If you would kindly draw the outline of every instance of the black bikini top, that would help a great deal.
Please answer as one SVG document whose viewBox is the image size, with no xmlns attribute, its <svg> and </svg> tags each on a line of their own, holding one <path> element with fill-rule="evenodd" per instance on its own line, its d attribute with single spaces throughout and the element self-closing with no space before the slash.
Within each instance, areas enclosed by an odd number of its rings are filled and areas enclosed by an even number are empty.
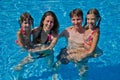
<svg viewBox="0 0 120 80">
<path fill-rule="evenodd" d="M 35 43 L 41 43 L 41 37 L 42 29 L 41 29 L 38 36 L 35 40 Z M 48 35 L 46 41 L 42 44 L 50 44 L 51 40 L 51 31 Z"/>
</svg>

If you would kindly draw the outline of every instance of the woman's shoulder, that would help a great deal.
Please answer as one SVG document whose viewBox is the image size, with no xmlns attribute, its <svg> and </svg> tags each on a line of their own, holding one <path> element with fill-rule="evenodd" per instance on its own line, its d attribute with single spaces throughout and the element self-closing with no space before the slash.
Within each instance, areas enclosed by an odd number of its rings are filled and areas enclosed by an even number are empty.
<svg viewBox="0 0 120 80">
<path fill-rule="evenodd" d="M 32 33 L 39 33 L 40 29 L 39 27 L 34 27 L 36 28 L 32 29 Z"/>
<path fill-rule="evenodd" d="M 58 37 L 58 33 L 56 33 L 52 31 L 51 34 L 53 37 Z"/>
<path fill-rule="evenodd" d="M 36 31 L 40 29 L 38 27 L 34 27 L 36 28 L 32 29 L 32 31 Z"/>
</svg>

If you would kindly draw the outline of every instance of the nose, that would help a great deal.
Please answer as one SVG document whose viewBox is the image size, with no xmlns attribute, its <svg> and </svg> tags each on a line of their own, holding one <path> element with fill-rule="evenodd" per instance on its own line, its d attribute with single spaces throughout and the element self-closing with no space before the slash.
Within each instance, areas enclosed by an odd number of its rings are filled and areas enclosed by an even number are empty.
<svg viewBox="0 0 120 80">
<path fill-rule="evenodd" d="M 89 18 L 88 23 L 92 23 L 92 19 L 91 21 Z"/>
<path fill-rule="evenodd" d="M 51 25 L 51 22 L 49 20 L 48 25 Z"/>
<path fill-rule="evenodd" d="M 53 24 L 52 23 L 50 20 L 48 23 L 49 26 Z"/>
<path fill-rule="evenodd" d="M 28 27 L 29 25 L 29 23 L 26 23 L 25 26 Z"/>
<path fill-rule="evenodd" d="M 77 24 L 78 22 L 76 19 L 74 23 Z"/>
</svg>

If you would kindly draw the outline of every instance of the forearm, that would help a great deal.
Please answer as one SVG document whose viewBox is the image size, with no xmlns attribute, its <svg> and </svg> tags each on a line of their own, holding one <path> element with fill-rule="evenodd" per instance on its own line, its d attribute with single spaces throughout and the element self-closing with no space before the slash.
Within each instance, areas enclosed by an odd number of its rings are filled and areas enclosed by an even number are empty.
<svg viewBox="0 0 120 80">
<path fill-rule="evenodd" d="M 85 50 L 85 48 L 77 48 L 73 49 L 69 49 L 68 52 L 71 54 L 82 52 L 86 51 Z"/>
<path fill-rule="evenodd" d="M 84 51 L 80 51 L 80 52 L 69 54 L 67 57 L 67 59 L 73 61 L 73 62 L 77 62 L 82 60 L 88 56 Z"/>
<path fill-rule="evenodd" d="M 57 36 L 53 38 L 52 43 L 51 41 L 50 45 L 49 45 L 43 49 L 46 50 L 52 50 L 56 44 L 58 39 L 58 34 Z"/>
<path fill-rule="evenodd" d="M 21 34 L 19 30 L 17 33 L 18 41 L 17 39 L 18 42 L 17 43 L 19 46 L 23 46 L 22 41 Z"/>
</svg>

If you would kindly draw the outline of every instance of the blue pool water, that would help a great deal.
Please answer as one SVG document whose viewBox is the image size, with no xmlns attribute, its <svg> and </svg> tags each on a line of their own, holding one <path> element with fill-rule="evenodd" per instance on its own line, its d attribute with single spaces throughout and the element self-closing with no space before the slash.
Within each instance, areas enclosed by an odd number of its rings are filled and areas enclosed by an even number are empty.
<svg viewBox="0 0 120 80">
<path fill-rule="evenodd" d="M 98 9 L 99 10 L 102 17 L 101 26 L 101 32 L 100 39 L 98 45 L 102 50 L 103 50 L 104 54 L 98 58 L 92 59 L 90 59 L 88 63 L 89 69 L 88 76 L 88 80 L 120 80 L 120 76 L 119 78 L 120 72 L 120 41 L 119 43 L 120 37 L 120 13 L 120 1 L 118 0 L 106 0 L 100 1 L 102 0 L 97 0 L 97 2 L 94 0 L 86 0 L 88 1 L 80 0 L 43 0 L 45 1 L 39 0 L 32 0 L 34 1 L 26 0 L 0 0 L 0 80 L 16 80 L 15 78 L 16 73 L 13 69 L 13 68 L 21 59 L 25 57 L 27 53 L 26 52 L 22 52 L 19 47 L 15 43 L 16 38 L 16 33 L 19 28 L 18 20 L 21 13 L 25 12 L 26 11 L 31 13 L 35 20 L 35 26 L 38 26 L 40 21 L 41 17 L 45 11 L 50 10 L 54 11 L 58 18 L 60 25 L 60 32 L 68 26 L 72 25 L 71 24 L 69 16 L 69 13 L 72 9 L 77 8 L 81 8 L 83 11 L 85 16 L 87 11 L 87 10 L 94 7 Z M 26 65 L 26 68 L 22 75 L 23 75 L 24 80 L 51 80 L 51 75 L 52 73 L 46 70 L 45 65 L 44 59 L 38 59 L 33 63 Z M 77 71 L 73 64 L 71 62 L 70 64 L 62 66 L 59 72 L 59 76 L 60 75 L 58 80 L 77 80 L 78 78 Z M 59 52 L 61 47 L 64 47 L 65 43 L 64 39 L 60 39 L 54 49 L 55 51 L 55 57 Z"/>
</svg>

